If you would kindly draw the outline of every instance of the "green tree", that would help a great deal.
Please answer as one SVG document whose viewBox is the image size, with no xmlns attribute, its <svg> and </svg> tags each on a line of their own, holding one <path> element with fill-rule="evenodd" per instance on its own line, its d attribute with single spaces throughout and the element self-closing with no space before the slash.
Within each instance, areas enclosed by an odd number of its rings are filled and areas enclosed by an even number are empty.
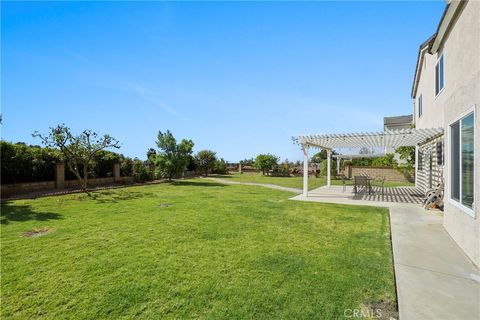
<svg viewBox="0 0 480 320">
<path fill-rule="evenodd" d="M 407 163 L 405 167 L 408 169 L 413 169 L 415 166 L 415 147 L 413 146 L 404 146 L 396 149 L 395 152 L 399 154 L 400 155 L 400 159 L 405 160 Z"/>
<path fill-rule="evenodd" d="M 158 176 L 166 178 L 170 181 L 175 177 L 180 176 L 184 170 L 185 170 L 192 152 L 194 144 L 192 140 L 188 140 L 184 139 L 178 144 L 172 133 L 168 129 L 164 134 L 159 130 L 158 138 L 156 143 L 159 149 L 160 149 L 155 158 L 155 170 Z"/>
<path fill-rule="evenodd" d="M 252 158 L 248 159 L 245 159 L 240 161 L 240 164 L 243 166 L 254 166 L 254 164 L 255 160 Z"/>
<path fill-rule="evenodd" d="M 36 132 L 32 135 L 41 139 L 43 144 L 49 147 L 59 149 L 62 154 L 68 168 L 75 176 L 79 181 L 82 189 L 86 190 L 88 182 L 88 171 L 96 155 L 101 151 L 108 148 L 119 148 L 119 141 L 107 134 L 101 136 L 90 130 L 85 130 L 78 135 L 74 135 L 68 127 L 63 124 L 49 128 L 49 132 L 45 135 Z"/>
<path fill-rule="evenodd" d="M 277 164 L 279 160 L 280 159 L 276 156 L 269 154 L 259 154 L 255 159 L 254 164 L 255 168 L 261 170 L 263 175 L 264 175 L 274 168 Z"/>
<path fill-rule="evenodd" d="M 210 150 L 202 150 L 197 153 L 195 157 L 195 161 L 198 167 L 198 168 L 202 170 L 205 176 L 208 176 L 208 172 L 213 169 L 216 160 L 217 160 L 215 152 Z"/>
<path fill-rule="evenodd" d="M 227 168 L 227 164 L 225 160 L 222 158 L 220 158 L 215 161 L 213 169 L 213 172 L 217 174 L 225 174 L 228 172 Z"/>
<path fill-rule="evenodd" d="M 397 167 L 398 163 L 397 162 L 394 158 L 394 154 L 392 153 L 388 153 L 384 155 L 386 156 L 375 158 L 373 159 L 372 164 L 373 166 L 386 167 Z"/>
</svg>

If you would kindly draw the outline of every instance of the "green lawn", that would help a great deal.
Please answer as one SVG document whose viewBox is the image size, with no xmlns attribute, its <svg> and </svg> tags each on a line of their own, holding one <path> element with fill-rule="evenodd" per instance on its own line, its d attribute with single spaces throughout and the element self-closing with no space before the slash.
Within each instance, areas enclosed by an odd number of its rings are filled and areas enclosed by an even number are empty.
<svg viewBox="0 0 480 320">
<path fill-rule="evenodd" d="M 1 319 L 64 318 L 92 319 L 145 318 L 209 318 L 264 319 L 281 318 L 324 319 L 343 318 L 345 309 L 376 306 L 395 306 L 396 302 L 387 209 L 288 201 L 291 193 L 259 187 L 235 185 L 227 186 L 203 180 L 190 180 L 174 184 L 161 184 L 62 196 L 8 202 L 2 205 L 1 228 Z M 22 235 L 26 232 L 49 227 L 53 229 L 45 236 L 27 238 Z"/>
<path fill-rule="evenodd" d="M 221 175 L 217 177 L 240 182 L 251 182 L 258 183 L 273 184 L 286 187 L 299 188 L 299 189 L 303 188 L 303 177 L 299 176 L 283 177 L 279 177 L 265 176 L 260 173 L 252 172 L 246 172 L 241 174 L 237 173 L 234 173 L 226 175 Z M 316 178 L 310 175 L 309 180 L 309 190 L 310 190 L 326 185 L 326 178 L 322 177 Z M 393 182 L 385 181 L 385 187 L 412 186 L 415 184 L 406 182 L 405 183 Z M 331 182 L 333 186 L 334 185 L 341 185 L 344 183 L 340 180 L 336 180 L 332 178 Z M 347 181 L 347 185 L 352 185 L 354 180 L 349 180 L 351 181 Z M 374 181 L 374 185 L 378 182 Z"/>
<path fill-rule="evenodd" d="M 241 174 L 237 173 L 233 173 L 225 175 L 218 175 L 215 177 L 227 179 L 234 181 L 241 182 L 250 182 L 268 184 L 273 184 L 281 186 L 302 189 L 303 187 L 303 177 L 300 176 L 282 177 L 265 176 L 260 173 L 252 172 L 246 172 Z M 326 181 L 324 177 L 321 178 L 309 177 L 309 190 L 314 189 L 322 186 L 326 184 Z"/>
</svg>

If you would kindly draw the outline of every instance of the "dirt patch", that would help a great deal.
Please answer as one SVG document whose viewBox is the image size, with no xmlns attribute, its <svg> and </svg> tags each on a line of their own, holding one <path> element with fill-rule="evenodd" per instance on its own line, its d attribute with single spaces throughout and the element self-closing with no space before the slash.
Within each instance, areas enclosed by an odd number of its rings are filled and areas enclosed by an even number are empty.
<svg viewBox="0 0 480 320">
<path fill-rule="evenodd" d="M 169 203 L 162 203 L 161 202 L 160 207 L 165 208 L 169 207 L 173 204 Z"/>
<path fill-rule="evenodd" d="M 396 303 L 390 301 L 386 299 L 381 299 L 381 300 L 368 303 L 361 306 L 361 310 L 364 314 L 368 315 L 367 318 L 385 320 L 395 320 L 399 318 L 398 309 Z"/>
<path fill-rule="evenodd" d="M 34 237 L 39 237 L 47 234 L 53 231 L 53 229 L 49 227 L 45 227 L 41 228 L 36 228 L 32 230 L 22 233 L 22 236 L 31 238 Z"/>
</svg>

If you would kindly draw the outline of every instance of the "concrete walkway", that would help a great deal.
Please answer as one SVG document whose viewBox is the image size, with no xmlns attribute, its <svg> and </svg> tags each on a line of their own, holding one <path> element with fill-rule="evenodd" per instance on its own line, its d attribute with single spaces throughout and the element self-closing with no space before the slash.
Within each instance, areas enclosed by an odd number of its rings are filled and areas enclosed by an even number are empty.
<svg viewBox="0 0 480 320">
<path fill-rule="evenodd" d="M 414 320 L 419 319 L 451 320 L 455 319 L 466 320 L 480 320 L 480 272 L 463 253 L 442 227 L 443 218 L 441 212 L 427 211 L 417 204 L 412 204 L 358 200 L 352 199 L 351 194 L 343 192 L 341 188 L 335 187 L 328 188 L 322 187 L 312 191 L 309 197 L 299 195 L 292 198 L 294 200 L 359 205 L 389 207 L 392 238 L 393 253 L 400 319 Z"/>
<path fill-rule="evenodd" d="M 233 181 L 225 179 L 209 177 L 205 177 L 204 179 L 215 181 L 215 182 L 230 185 L 241 185 L 258 186 L 279 190 L 291 192 L 297 194 L 303 193 L 302 192 L 302 190 L 297 188 L 285 187 L 272 184 L 253 183 L 249 182 L 243 182 Z"/>
</svg>

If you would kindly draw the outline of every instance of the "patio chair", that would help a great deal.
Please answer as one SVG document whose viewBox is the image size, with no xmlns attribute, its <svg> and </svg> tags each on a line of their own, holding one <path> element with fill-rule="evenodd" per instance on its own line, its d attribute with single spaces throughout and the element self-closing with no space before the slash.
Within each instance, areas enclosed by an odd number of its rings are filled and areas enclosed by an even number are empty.
<svg viewBox="0 0 480 320">
<path fill-rule="evenodd" d="M 347 181 L 349 181 L 351 180 L 344 175 L 338 175 L 340 176 L 336 176 L 342 181 L 343 188 L 343 192 L 347 191 L 346 190 L 346 185 Z"/>
<path fill-rule="evenodd" d="M 353 189 L 355 194 L 357 194 L 359 192 L 359 188 L 362 187 L 366 190 L 368 190 L 368 194 L 371 194 L 372 189 L 369 180 L 366 176 L 355 176 L 354 179 L 354 187 Z"/>
<path fill-rule="evenodd" d="M 377 179 L 374 181 L 378 181 L 378 185 L 376 182 L 375 186 L 377 186 L 381 189 L 382 197 L 384 194 L 384 187 L 386 179 L 385 175 L 384 177 L 383 175 L 382 179 L 377 180 Z"/>
</svg>

